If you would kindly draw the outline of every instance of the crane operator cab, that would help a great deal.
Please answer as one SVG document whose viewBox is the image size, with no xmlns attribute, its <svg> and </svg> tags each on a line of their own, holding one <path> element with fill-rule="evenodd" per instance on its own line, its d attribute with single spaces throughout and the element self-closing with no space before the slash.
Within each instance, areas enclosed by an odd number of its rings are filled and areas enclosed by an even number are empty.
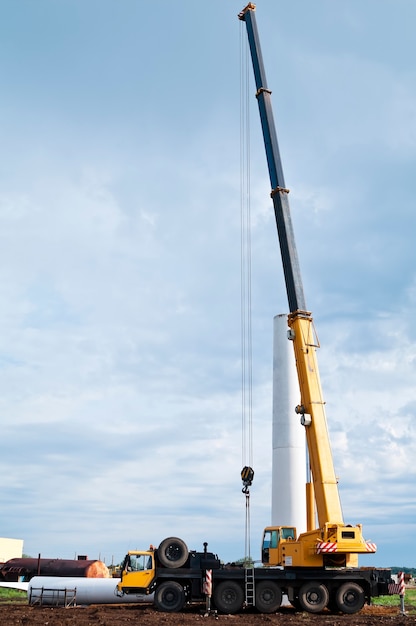
<svg viewBox="0 0 416 626">
<path fill-rule="evenodd" d="M 296 527 L 291 527 L 282 526 L 278 527 L 268 527 L 264 529 L 262 548 L 262 561 L 263 565 L 274 565 L 279 562 L 278 553 L 280 545 L 284 542 L 296 541 Z"/>
<path fill-rule="evenodd" d="M 155 572 L 154 551 L 129 551 L 123 563 L 121 575 L 121 580 L 118 586 L 118 590 L 128 594 L 132 590 L 136 593 L 149 593 L 149 589 L 155 577 Z"/>
</svg>

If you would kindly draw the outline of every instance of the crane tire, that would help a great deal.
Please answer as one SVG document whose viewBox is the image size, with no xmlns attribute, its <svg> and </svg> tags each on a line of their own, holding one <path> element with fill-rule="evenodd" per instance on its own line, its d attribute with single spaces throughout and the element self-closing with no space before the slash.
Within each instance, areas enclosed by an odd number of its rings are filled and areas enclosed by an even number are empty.
<svg viewBox="0 0 416 626">
<path fill-rule="evenodd" d="M 365 601 L 365 597 L 364 590 L 357 583 L 349 582 L 340 586 L 336 593 L 336 603 L 339 610 L 344 613 L 351 614 L 358 612 L 363 608 Z"/>
<path fill-rule="evenodd" d="M 185 593 L 183 587 L 178 582 L 172 581 L 166 581 L 156 588 L 154 598 L 154 602 L 157 610 L 164 612 L 178 612 L 182 610 L 185 604 Z"/>
<path fill-rule="evenodd" d="M 186 563 L 189 554 L 187 546 L 183 540 L 175 537 L 170 537 L 165 539 L 160 543 L 157 554 L 159 560 L 162 565 L 167 568 L 180 568 Z"/>
<path fill-rule="evenodd" d="M 256 608 L 262 613 L 273 613 L 277 611 L 281 604 L 282 598 L 282 592 L 280 587 L 276 583 L 269 581 L 261 581 L 256 586 Z"/>
<path fill-rule="evenodd" d="M 329 592 L 325 585 L 321 583 L 313 581 L 309 581 L 300 588 L 299 595 L 299 601 L 303 610 L 312 613 L 319 613 L 327 606 L 329 599 Z"/>
<path fill-rule="evenodd" d="M 215 586 L 214 591 L 214 600 L 215 606 L 220 613 L 231 614 L 235 614 L 243 608 L 244 598 L 244 593 L 242 587 L 237 582 L 230 580 L 232 581 L 224 581 Z"/>
</svg>

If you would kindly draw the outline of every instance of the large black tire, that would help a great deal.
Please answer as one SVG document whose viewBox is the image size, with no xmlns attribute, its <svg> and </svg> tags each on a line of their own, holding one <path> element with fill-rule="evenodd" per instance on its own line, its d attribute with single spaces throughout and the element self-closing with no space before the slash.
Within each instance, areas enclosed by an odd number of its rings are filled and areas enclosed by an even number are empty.
<svg viewBox="0 0 416 626">
<path fill-rule="evenodd" d="M 178 583 L 174 581 L 168 581 L 161 584 L 156 590 L 154 597 L 154 603 L 157 609 L 157 610 L 165 612 L 178 612 L 182 610 L 185 604 L 185 595 L 183 587 Z"/>
<path fill-rule="evenodd" d="M 256 608 L 262 613 L 275 613 L 279 608 L 282 601 L 282 592 L 280 588 L 276 583 L 269 581 L 261 581 L 256 586 Z"/>
<path fill-rule="evenodd" d="M 365 594 L 363 589 L 358 584 L 350 582 L 340 586 L 336 593 L 336 603 L 339 610 L 344 613 L 351 614 L 358 612 L 363 608 L 365 601 Z"/>
<path fill-rule="evenodd" d="M 184 541 L 175 537 L 170 537 L 162 541 L 159 546 L 157 554 L 160 562 L 164 567 L 171 568 L 178 568 L 183 566 L 186 562 L 188 558 L 188 548 Z"/>
<path fill-rule="evenodd" d="M 215 586 L 214 591 L 214 601 L 216 609 L 219 611 L 226 614 L 235 614 L 243 608 L 244 598 L 244 593 L 242 588 L 236 581 L 224 581 Z"/>
<path fill-rule="evenodd" d="M 325 585 L 318 582 L 310 581 L 302 586 L 299 592 L 299 601 L 302 608 L 304 610 L 311 613 L 319 613 L 327 606 L 329 599 L 329 592 Z"/>
</svg>

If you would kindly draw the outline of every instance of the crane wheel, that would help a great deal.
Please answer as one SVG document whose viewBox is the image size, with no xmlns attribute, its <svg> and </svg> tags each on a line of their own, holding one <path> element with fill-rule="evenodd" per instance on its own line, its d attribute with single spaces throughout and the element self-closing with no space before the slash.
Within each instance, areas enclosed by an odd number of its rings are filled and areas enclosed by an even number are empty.
<svg viewBox="0 0 416 626">
<path fill-rule="evenodd" d="M 327 606 L 329 599 L 329 592 L 325 585 L 314 581 L 306 582 L 300 589 L 299 594 L 299 601 L 303 610 L 312 613 L 319 613 Z"/>
<path fill-rule="evenodd" d="M 244 592 L 241 586 L 237 582 L 230 580 L 232 581 L 223 581 L 216 586 L 214 590 L 214 600 L 215 606 L 221 613 L 230 614 L 234 614 L 242 610 L 244 601 Z"/>
<path fill-rule="evenodd" d="M 340 586 L 336 593 L 336 603 L 339 610 L 347 614 L 352 614 L 358 612 L 363 608 L 365 601 L 365 595 L 363 590 L 357 583 L 349 582 Z"/>
<path fill-rule="evenodd" d="M 187 561 L 189 553 L 186 543 L 180 539 L 175 537 L 171 537 L 163 540 L 160 544 L 157 553 L 158 558 L 161 564 L 162 565 L 167 568 L 178 568 L 183 566 Z"/>
<path fill-rule="evenodd" d="M 256 608 L 262 613 L 273 613 L 277 611 L 281 604 L 282 598 L 282 592 L 280 588 L 276 583 L 269 581 L 261 581 L 256 586 Z"/>
<path fill-rule="evenodd" d="M 161 584 L 156 590 L 154 600 L 157 610 L 164 612 L 178 612 L 182 610 L 185 604 L 185 593 L 182 585 L 175 581 L 168 581 Z"/>
</svg>

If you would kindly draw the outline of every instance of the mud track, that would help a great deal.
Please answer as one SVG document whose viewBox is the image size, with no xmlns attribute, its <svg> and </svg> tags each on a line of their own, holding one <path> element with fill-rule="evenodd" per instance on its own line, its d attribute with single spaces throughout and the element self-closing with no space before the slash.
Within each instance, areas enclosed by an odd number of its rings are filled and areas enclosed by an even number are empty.
<svg viewBox="0 0 416 626">
<path fill-rule="evenodd" d="M 147 605 L 103 605 L 62 608 L 31 607 L 17 602 L 16 604 L 0 604 L 0 624 L 6 626 L 122 626 L 126 625 L 149 626 L 165 626 L 176 625 L 185 626 L 215 623 L 219 626 L 261 626 L 265 625 L 296 626 L 406 626 L 416 624 L 416 607 L 406 607 L 407 615 L 401 615 L 399 608 L 365 607 L 360 613 L 349 616 L 343 614 L 337 615 L 324 612 L 317 615 L 294 611 L 291 607 L 283 608 L 277 613 L 269 615 L 261 614 L 251 611 L 236 615 L 203 616 L 203 606 L 194 606 L 181 613 L 161 613 Z"/>
</svg>

